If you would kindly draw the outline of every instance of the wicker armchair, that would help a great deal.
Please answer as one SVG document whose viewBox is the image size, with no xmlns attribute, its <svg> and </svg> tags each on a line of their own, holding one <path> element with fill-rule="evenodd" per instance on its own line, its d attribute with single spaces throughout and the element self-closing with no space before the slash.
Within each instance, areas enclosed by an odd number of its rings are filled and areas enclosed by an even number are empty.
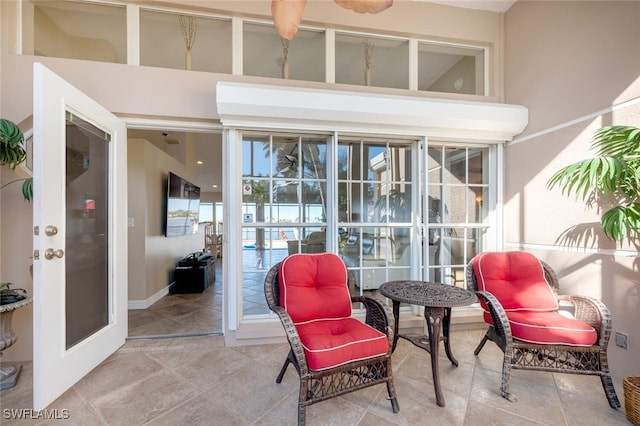
<svg viewBox="0 0 640 426">
<path fill-rule="evenodd" d="M 502 396 L 511 401 L 516 401 L 509 388 L 510 369 L 534 370 L 561 373 L 568 373 L 600 376 L 601 382 L 610 406 L 615 409 L 621 407 L 609 373 L 607 358 L 607 348 L 611 332 L 611 316 L 607 308 L 601 301 L 586 296 L 559 296 L 559 281 L 556 274 L 550 266 L 531 255 L 523 252 L 506 252 L 504 253 L 483 253 L 476 256 L 467 266 L 466 276 L 469 289 L 475 291 L 485 310 L 485 320 L 489 325 L 487 332 L 473 353 L 478 356 L 488 339 L 495 342 L 504 353 L 501 390 Z M 478 262 L 485 255 L 509 256 L 515 253 L 529 255 L 550 289 L 557 305 L 559 301 L 567 301 L 575 308 L 573 318 L 592 327 L 596 332 L 595 343 L 587 345 L 577 344 L 567 344 L 556 336 L 549 339 L 561 343 L 533 343 L 531 339 L 524 340 L 518 335 L 523 333 L 519 328 L 523 324 L 518 320 L 514 320 L 514 310 L 505 310 L 503 303 L 497 296 L 488 291 L 483 291 L 485 280 Z M 550 329 L 547 333 L 551 335 Z"/>
<path fill-rule="evenodd" d="M 277 377 L 276 382 L 281 382 L 289 364 L 293 364 L 299 375 L 300 381 L 298 408 L 298 425 L 304 425 L 306 416 L 306 407 L 312 404 L 370 386 L 385 383 L 394 414 L 399 411 L 393 380 L 390 348 L 393 340 L 393 329 L 389 320 L 387 311 L 379 301 L 366 297 L 350 297 L 348 291 L 353 279 L 338 256 L 328 253 L 321 254 L 294 254 L 274 266 L 268 271 L 264 284 L 265 295 L 269 308 L 279 316 L 284 328 L 291 348 L 282 368 Z M 335 301 L 341 297 L 326 298 L 319 303 L 327 303 L 332 306 L 346 302 L 350 312 L 352 303 L 362 303 L 366 309 L 365 323 L 351 318 L 333 318 L 326 322 L 335 323 L 345 319 L 357 327 L 365 327 L 364 333 L 374 333 L 380 336 L 378 343 L 379 352 L 369 358 L 350 360 L 354 358 L 343 359 L 337 365 L 315 370 L 308 364 L 317 364 L 311 342 L 305 339 L 304 325 L 293 321 L 297 316 L 294 308 L 288 309 L 293 303 L 291 285 L 282 290 L 281 281 L 291 281 L 291 275 L 308 274 L 303 268 L 290 267 L 291 260 L 333 262 L 319 265 L 317 276 L 309 279 L 322 279 L 321 275 L 325 276 L 337 273 L 343 278 L 345 301 Z M 318 306 L 318 301 L 310 302 L 306 296 L 301 310 L 312 310 Z M 333 339 L 341 337 L 336 334 L 331 334 L 328 339 L 338 347 L 338 343 Z M 365 352 L 372 346 L 363 339 L 361 343 Z M 294 270 L 283 277 L 282 270 L 286 267 L 288 271 Z M 287 292 L 286 301 L 281 296 L 281 291 Z M 326 352 L 324 345 L 318 352 Z M 307 325 L 315 320 L 303 321 Z M 317 319 L 321 323 L 324 318 Z M 355 336 L 356 341 L 361 337 Z"/>
</svg>

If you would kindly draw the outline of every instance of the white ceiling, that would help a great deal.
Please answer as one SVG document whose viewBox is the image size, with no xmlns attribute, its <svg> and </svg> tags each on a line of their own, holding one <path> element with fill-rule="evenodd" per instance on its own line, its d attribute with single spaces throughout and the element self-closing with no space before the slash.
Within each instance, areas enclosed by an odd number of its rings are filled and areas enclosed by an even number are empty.
<svg viewBox="0 0 640 426">
<path fill-rule="evenodd" d="M 150 130 L 128 129 L 127 133 L 128 139 L 145 139 L 164 152 L 183 164 L 194 173 L 195 179 L 193 183 L 201 187 L 201 192 L 221 192 L 222 188 L 222 139 L 221 134 L 199 133 L 193 133 L 170 130 Z M 197 163 L 199 160 L 202 164 Z"/>
<path fill-rule="evenodd" d="M 518 0 L 413 0 L 416 1 L 426 1 L 432 3 L 436 3 L 450 6 L 497 12 L 505 12 Z"/>
</svg>

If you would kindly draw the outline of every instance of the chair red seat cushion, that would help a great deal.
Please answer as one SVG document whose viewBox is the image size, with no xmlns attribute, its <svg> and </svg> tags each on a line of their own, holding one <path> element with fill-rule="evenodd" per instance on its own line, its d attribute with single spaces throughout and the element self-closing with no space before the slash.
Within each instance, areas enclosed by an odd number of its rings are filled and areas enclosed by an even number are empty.
<svg viewBox="0 0 640 426">
<path fill-rule="evenodd" d="M 304 348 L 308 366 L 313 372 L 342 365 L 354 361 L 385 355 L 388 350 L 389 344 L 388 337 L 383 333 L 353 318 L 342 318 L 342 319 L 314 321 L 295 325 Z"/>
<path fill-rule="evenodd" d="M 526 342 L 537 344 L 565 345 L 574 346 L 591 346 L 596 343 L 598 337 L 595 329 L 588 324 L 575 319 L 566 317 L 556 312 L 515 311 L 517 312 L 507 312 L 507 317 L 509 322 L 513 337 Z M 492 324 L 492 320 L 489 313 L 485 312 L 484 316 L 485 322 Z"/>
</svg>

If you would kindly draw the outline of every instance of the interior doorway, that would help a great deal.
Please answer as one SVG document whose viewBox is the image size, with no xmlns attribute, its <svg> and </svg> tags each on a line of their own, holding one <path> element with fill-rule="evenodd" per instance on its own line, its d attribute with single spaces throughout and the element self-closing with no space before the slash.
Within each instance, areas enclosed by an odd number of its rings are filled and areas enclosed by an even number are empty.
<svg viewBox="0 0 640 426">
<path fill-rule="evenodd" d="M 170 236 L 166 231 L 169 213 L 167 209 L 168 191 L 168 175 L 172 173 L 186 179 L 200 189 L 199 204 L 222 203 L 222 134 L 214 129 L 205 130 L 162 126 L 160 122 L 157 127 L 150 130 L 148 125 L 143 130 L 130 125 L 128 130 L 129 248 L 129 286 L 128 339 L 173 337 L 223 334 L 223 295 L 222 250 L 211 251 L 211 239 L 216 240 L 221 230 L 208 221 L 204 214 L 202 222 L 198 217 L 188 217 L 196 224 L 188 235 Z M 184 266 L 184 259 L 196 253 L 205 254 L 214 260 L 207 261 L 212 270 L 207 276 L 206 285 L 185 292 L 176 290 L 176 272 Z M 215 235 L 210 235 L 211 229 L 215 229 Z"/>
</svg>

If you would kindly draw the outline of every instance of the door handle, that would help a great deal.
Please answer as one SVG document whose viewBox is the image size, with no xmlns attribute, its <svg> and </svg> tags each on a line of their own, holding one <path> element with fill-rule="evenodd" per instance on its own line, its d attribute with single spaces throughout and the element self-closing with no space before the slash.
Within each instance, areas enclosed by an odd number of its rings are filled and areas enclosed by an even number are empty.
<svg viewBox="0 0 640 426">
<path fill-rule="evenodd" d="M 53 236 L 57 234 L 58 232 L 57 226 L 49 225 L 45 227 L 45 232 L 47 236 Z"/>
<path fill-rule="evenodd" d="M 49 260 L 53 259 L 54 257 L 61 258 L 64 256 L 64 251 L 61 249 L 55 250 L 51 248 L 49 248 L 45 250 L 45 257 L 48 261 Z"/>
</svg>

